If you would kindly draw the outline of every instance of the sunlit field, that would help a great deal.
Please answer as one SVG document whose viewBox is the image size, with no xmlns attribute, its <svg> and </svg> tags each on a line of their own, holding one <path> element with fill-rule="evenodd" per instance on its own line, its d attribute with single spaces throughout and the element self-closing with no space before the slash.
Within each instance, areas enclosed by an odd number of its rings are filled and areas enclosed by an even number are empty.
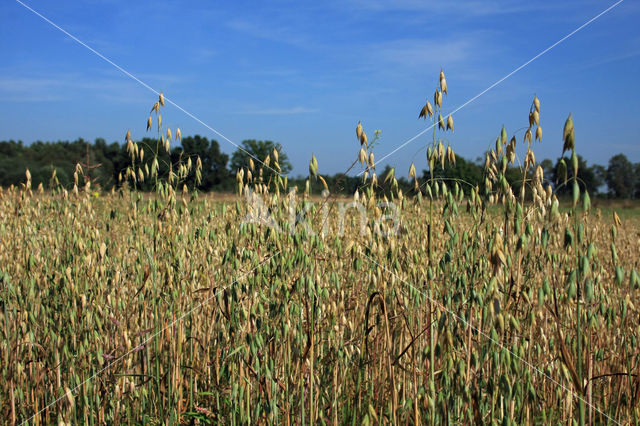
<svg viewBox="0 0 640 426">
<path fill-rule="evenodd" d="M 5 422 L 36 424 L 194 424 L 565 424 L 575 421 L 596 424 L 640 422 L 639 274 L 640 222 L 636 209 L 593 204 L 577 179 L 577 161 L 572 118 L 567 119 L 558 149 L 571 155 L 562 183 L 572 189 L 562 205 L 532 154 L 542 135 L 539 123 L 540 101 L 535 97 L 529 111 L 529 129 L 516 139 L 503 128 L 486 157 L 483 188 L 432 175 L 457 159 L 441 136 L 453 130 L 453 118 L 441 116 L 442 94 L 448 89 L 442 72 L 437 92 L 419 114 L 435 124 L 426 162 L 433 178 L 421 179 L 413 164 L 407 174 L 414 187 L 410 194 L 398 189 L 396 171 L 377 177 L 373 142 L 358 122 L 354 147 L 354 171 L 362 171 L 362 185 L 353 196 L 336 198 L 320 173 L 322 166 L 312 156 L 306 187 L 293 192 L 279 172 L 277 150 L 237 171 L 236 194 L 199 194 L 200 158 L 182 158 L 163 175 L 157 161 L 176 136 L 161 125 L 162 95 L 153 108 L 148 127 L 158 131 L 157 146 L 140 146 L 126 133 L 131 165 L 122 174 L 120 186 L 109 193 L 91 187 L 80 164 L 76 169 L 73 188 L 63 188 L 51 177 L 51 189 L 33 188 L 28 170 L 23 185 L 0 191 L 0 312 L 1 342 L 0 410 Z M 520 167 L 523 182 L 514 188 L 505 178 L 507 167 Z M 154 182 L 152 194 L 135 190 L 141 181 Z M 196 180 L 193 188 L 183 184 L 190 175 Z"/>
</svg>

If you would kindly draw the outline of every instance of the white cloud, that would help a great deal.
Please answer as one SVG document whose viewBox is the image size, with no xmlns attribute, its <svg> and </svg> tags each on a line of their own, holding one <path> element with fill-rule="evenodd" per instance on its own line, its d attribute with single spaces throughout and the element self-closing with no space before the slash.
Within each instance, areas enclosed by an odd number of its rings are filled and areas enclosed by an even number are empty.
<svg viewBox="0 0 640 426">
<path fill-rule="evenodd" d="M 312 40 L 306 36 L 300 31 L 290 26 L 283 23 L 278 24 L 274 23 L 270 25 L 266 25 L 262 22 L 252 21 L 245 19 L 233 19 L 226 22 L 226 26 L 233 30 L 247 34 L 253 37 L 287 44 L 302 48 L 308 48 Z"/>
<path fill-rule="evenodd" d="M 465 39 L 449 40 L 403 39 L 380 43 L 373 45 L 371 51 L 376 52 L 375 57 L 384 61 L 401 66 L 415 66 L 431 68 L 435 68 L 439 67 L 443 64 L 450 64 L 457 63 L 468 60 L 476 48 L 476 43 L 470 38 Z"/>
<path fill-rule="evenodd" d="M 300 106 L 294 106 L 296 107 L 276 108 L 270 108 L 254 109 L 248 110 L 241 112 L 242 114 L 259 115 L 285 115 L 306 114 L 318 112 L 318 109 L 311 108 Z"/>
<path fill-rule="evenodd" d="M 118 98 L 117 94 L 131 94 L 132 90 L 137 89 L 131 81 L 123 79 L 98 77 L 91 78 L 75 73 L 46 76 L 0 76 L 0 100 L 14 102 L 35 102 L 68 101 L 77 100 L 78 95 L 86 97 L 88 92 L 97 99 L 107 99 L 117 102 Z"/>
<path fill-rule="evenodd" d="M 543 4 L 539 2 L 503 0 L 459 0 L 455 1 L 433 0 L 352 0 L 352 4 L 360 10 L 367 10 L 375 12 L 423 12 L 437 14 L 446 14 L 450 16 L 465 16 L 478 17 L 492 15 L 517 13 L 541 10 L 555 9 L 560 7 L 559 5 L 547 4 Z"/>
</svg>

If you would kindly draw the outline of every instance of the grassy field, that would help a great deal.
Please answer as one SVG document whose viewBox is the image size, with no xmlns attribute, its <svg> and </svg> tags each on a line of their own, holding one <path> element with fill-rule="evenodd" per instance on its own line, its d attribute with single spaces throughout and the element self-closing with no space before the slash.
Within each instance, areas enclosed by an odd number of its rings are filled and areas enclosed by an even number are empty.
<svg viewBox="0 0 640 426">
<path fill-rule="evenodd" d="M 201 179 L 201 159 L 185 159 L 171 168 L 168 176 L 158 176 L 158 151 L 170 147 L 158 120 L 158 146 L 145 148 L 151 162 L 142 164 L 143 150 L 126 134 L 132 164 L 123 175 L 123 189 L 106 194 L 94 191 L 77 166 L 72 191 L 57 185 L 54 173 L 51 190 L 32 189 L 28 170 L 23 187 L 0 190 L 0 413 L 9 424 L 221 423 L 226 424 L 628 424 L 640 422 L 640 359 L 639 292 L 640 217 L 635 209 L 593 203 L 579 186 L 571 116 L 565 126 L 563 151 L 570 151 L 575 175 L 564 178 L 574 191 L 568 205 L 561 205 L 532 153 L 533 134 L 540 140 L 539 100 L 534 97 L 524 140 L 523 187 L 514 189 L 505 179 L 507 167 L 516 164 L 516 137 L 509 141 L 504 127 L 486 159 L 484 189 L 441 179 L 418 180 L 414 164 L 408 172 L 416 188 L 410 196 L 400 191 L 393 171 L 383 178 L 391 191 L 381 194 L 375 170 L 374 146 L 359 123 L 357 128 L 364 185 L 352 198 L 308 197 L 310 185 L 326 185 L 312 156 L 306 190 L 293 195 L 279 171 L 277 151 L 237 172 L 238 195 L 200 195 L 181 184 L 190 176 Z M 436 135 L 453 130 L 453 120 L 440 115 L 446 83 L 441 72 L 439 90 L 419 115 L 433 118 L 433 142 L 426 152 L 430 171 L 456 161 L 454 151 Z M 137 181 L 153 180 L 154 196 L 135 191 Z M 163 95 L 152 109 L 159 118 Z"/>
<path fill-rule="evenodd" d="M 371 210 L 363 234 L 352 216 L 340 237 L 332 213 L 327 234 L 277 232 L 271 227 L 246 221 L 247 202 L 219 201 L 205 196 L 168 208 L 160 199 L 126 191 L 112 196 L 42 194 L 16 189 L 3 191 L 0 199 L 2 367 L 0 382 L 3 417 L 12 423 L 46 424 L 63 421 L 72 423 L 203 422 L 246 423 L 381 423 L 554 422 L 577 418 L 581 398 L 593 423 L 638 422 L 639 363 L 638 336 L 638 255 L 640 249 L 637 220 L 629 218 L 615 225 L 612 215 L 585 212 L 545 214 L 531 206 L 482 214 L 480 203 L 470 204 L 453 190 L 430 200 L 399 199 L 400 235 L 385 237 L 375 231 L 382 211 Z M 271 197 L 271 211 L 286 229 L 287 202 Z M 318 203 L 308 214 L 311 230 L 321 227 Z M 429 217 L 434 218 L 431 246 L 429 240 Z"/>
</svg>

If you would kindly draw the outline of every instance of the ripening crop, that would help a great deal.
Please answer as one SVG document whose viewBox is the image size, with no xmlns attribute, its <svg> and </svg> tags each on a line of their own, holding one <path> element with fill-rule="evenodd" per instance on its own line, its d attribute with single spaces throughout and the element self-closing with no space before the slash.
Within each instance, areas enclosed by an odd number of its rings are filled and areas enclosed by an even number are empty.
<svg viewBox="0 0 640 426">
<path fill-rule="evenodd" d="M 233 198 L 199 193 L 185 184 L 189 175 L 200 181 L 202 165 L 199 158 L 183 158 L 162 176 L 158 160 L 181 131 L 162 128 L 163 95 L 153 106 L 147 128 L 158 133 L 157 146 L 138 146 L 127 131 L 126 141 L 132 164 L 123 172 L 121 189 L 108 194 L 95 192 L 78 165 L 72 189 L 54 185 L 52 191 L 32 190 L 29 170 L 22 187 L 0 190 L 0 412 L 9 424 L 120 424 L 139 423 L 258 424 L 554 424 L 575 421 L 582 424 L 637 423 L 640 418 L 639 234 L 637 217 L 593 208 L 575 173 L 558 183 L 572 187 L 572 198 L 561 204 L 532 151 L 542 136 L 539 98 L 533 98 L 525 134 L 511 135 L 503 126 L 485 157 L 484 187 L 438 177 L 437 171 L 456 162 L 455 152 L 445 139 L 454 132 L 453 117 L 442 111 L 449 89 L 442 71 L 432 104 L 428 99 L 418 116 L 433 123 L 425 164 L 411 165 L 408 175 L 414 191 L 402 194 L 394 170 L 378 179 L 374 151 L 379 133 L 368 139 L 365 124 L 357 123 L 353 168 L 361 167 L 362 185 L 348 201 L 336 197 L 321 174 L 315 155 L 309 163 L 309 177 L 301 194 L 289 190 L 287 179 L 279 174 L 278 152 L 252 160 L 236 174 L 238 194 Z M 572 116 L 554 144 L 577 158 Z M 508 167 L 520 166 L 522 181 L 514 187 L 505 178 Z M 135 190 L 140 181 L 154 182 L 155 193 L 147 194 Z M 416 167 L 427 167 L 426 179 L 416 173 Z M 322 188 L 322 196 L 311 196 L 312 188 Z"/>
</svg>

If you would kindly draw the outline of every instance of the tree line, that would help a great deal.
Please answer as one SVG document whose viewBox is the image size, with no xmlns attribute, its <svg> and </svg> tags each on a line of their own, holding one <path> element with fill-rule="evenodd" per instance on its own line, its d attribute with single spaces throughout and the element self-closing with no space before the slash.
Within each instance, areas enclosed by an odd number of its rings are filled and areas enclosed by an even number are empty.
<svg viewBox="0 0 640 426">
<path fill-rule="evenodd" d="M 92 143 L 80 138 L 74 141 L 43 142 L 39 141 L 27 145 L 20 141 L 0 141 L 0 186 L 18 185 L 25 181 L 25 170 L 30 169 L 32 185 L 37 186 L 41 183 L 46 188 L 50 186 L 51 177 L 54 170 L 60 184 L 66 187 L 73 186 L 73 174 L 77 163 L 82 164 L 85 175 L 96 186 L 108 190 L 119 185 L 119 175 L 132 163 L 125 145 L 114 142 L 110 144 L 100 137 Z M 158 159 L 161 173 L 167 173 L 172 164 L 176 164 L 182 158 L 199 156 L 202 163 L 202 182 L 198 186 L 199 190 L 230 192 L 236 189 L 235 171 L 248 164 L 250 156 L 263 160 L 276 148 L 279 152 L 279 164 L 284 175 L 291 174 L 293 167 L 280 145 L 271 141 L 245 140 L 231 156 L 221 151 L 218 141 L 196 135 L 182 138 L 181 142 L 173 145 L 169 153 L 160 148 Z M 633 163 L 623 154 L 617 154 L 610 158 L 606 166 L 597 164 L 589 165 L 583 157 L 578 156 L 578 178 L 581 188 L 594 195 L 625 199 L 640 198 L 640 163 Z M 474 161 L 456 155 L 456 165 L 446 164 L 444 168 L 436 167 L 432 176 L 459 182 L 462 188 L 484 187 L 484 165 L 480 158 Z M 563 184 L 563 172 L 560 157 L 555 161 L 544 159 L 540 164 L 547 180 L 559 194 L 568 194 L 569 188 Z M 356 176 L 336 174 L 332 176 L 323 175 L 331 191 L 351 195 L 360 187 L 362 180 Z M 157 148 L 157 139 L 146 138 L 137 142 L 147 153 L 144 161 L 150 163 L 152 154 Z M 514 188 L 519 188 L 524 177 L 520 168 L 514 167 L 507 170 L 507 179 Z M 415 190 L 414 186 L 398 171 L 396 175 L 399 187 L 408 195 Z M 393 170 L 389 165 L 379 173 L 380 191 L 384 192 L 389 184 L 383 180 Z M 290 185 L 304 188 L 305 177 L 289 178 Z M 570 158 L 565 158 L 564 163 L 568 166 L 567 175 L 573 175 Z M 139 183 L 140 190 L 151 190 L 151 183 Z M 323 187 L 317 182 L 312 182 L 313 191 L 320 192 Z M 427 169 L 422 172 L 422 183 L 431 177 Z M 190 186 L 195 182 L 185 182 Z"/>
</svg>

